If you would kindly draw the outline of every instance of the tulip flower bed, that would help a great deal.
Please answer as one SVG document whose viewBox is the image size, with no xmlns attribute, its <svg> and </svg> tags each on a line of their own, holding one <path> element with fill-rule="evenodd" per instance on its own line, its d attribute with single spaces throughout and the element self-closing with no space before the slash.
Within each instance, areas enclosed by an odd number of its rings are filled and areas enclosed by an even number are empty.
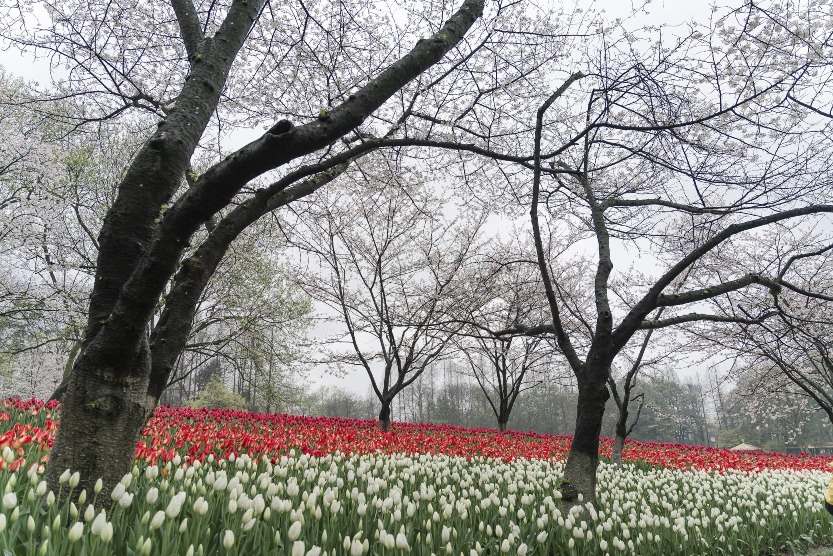
<svg viewBox="0 0 833 556">
<path fill-rule="evenodd" d="M 31 401 L 9 400 L 0 410 L 2 512 L 0 516 L 0 552 L 19 554 L 270 554 L 294 556 L 388 554 L 441 555 L 554 554 L 558 555 L 771 554 L 808 545 L 833 543 L 831 520 L 822 507 L 822 497 L 829 475 L 827 458 L 795 458 L 774 454 L 738 454 L 678 446 L 632 443 L 627 446 L 625 466 L 600 464 L 597 508 L 564 513 L 557 495 L 569 438 L 444 427 L 395 424 L 393 432 L 379 433 L 372 422 L 161 408 L 143 433 L 133 469 L 112 492 L 82 492 L 76 504 L 58 504 L 56 496 L 77 488 L 78 477 L 68 472 L 61 478 L 61 493 L 49 493 L 41 475 L 56 425 L 57 407 Z"/>
</svg>

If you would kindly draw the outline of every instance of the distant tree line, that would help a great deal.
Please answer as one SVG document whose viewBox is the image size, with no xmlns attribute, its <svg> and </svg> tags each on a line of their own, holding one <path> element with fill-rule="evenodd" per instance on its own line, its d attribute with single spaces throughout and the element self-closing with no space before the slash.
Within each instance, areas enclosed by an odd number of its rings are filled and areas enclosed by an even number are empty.
<svg viewBox="0 0 833 556">
<path fill-rule="evenodd" d="M 793 394 L 760 391 L 750 374 L 734 385 L 702 380 L 698 377 L 682 379 L 672 370 L 653 373 L 639 382 L 636 390 L 644 396 L 644 406 L 629 438 L 633 440 L 724 447 L 747 443 L 769 451 L 783 451 L 789 447 L 803 448 L 833 443 L 833 427 L 817 406 Z M 431 366 L 408 388 L 402 391 L 391 408 L 393 421 L 420 423 L 448 424 L 466 427 L 497 429 L 497 421 L 481 388 L 461 364 L 442 362 Z M 575 421 L 577 388 L 570 381 L 544 382 L 520 394 L 507 429 L 558 435 L 572 435 Z M 323 385 L 309 392 L 297 391 L 294 399 L 288 399 L 282 410 L 299 414 L 376 420 L 380 403 L 371 388 L 359 393 L 340 386 Z M 603 436 L 614 437 L 617 414 L 611 398 L 602 430 Z M 233 391 L 246 395 L 237 382 Z"/>
<path fill-rule="evenodd" d="M 833 429 L 823 410 L 810 398 L 782 388 L 774 388 L 764 372 L 746 371 L 737 381 L 720 383 L 715 374 L 682 378 L 669 369 L 652 372 L 636 381 L 633 391 L 642 398 L 644 405 L 629 437 L 633 440 L 725 447 L 746 443 L 769 451 L 797 450 L 833 444 Z M 282 412 L 301 415 L 341 417 L 377 420 L 380 402 L 369 385 L 364 393 L 338 386 L 324 384 L 312 389 L 305 388 L 300 363 L 274 370 L 272 378 L 257 370 L 254 363 L 243 359 L 233 363 L 219 356 L 183 373 L 184 377 L 166 390 L 161 400 L 162 405 L 230 408 L 260 412 Z M 466 427 L 498 429 L 497 419 L 467 360 L 436 362 L 398 395 L 390 410 L 393 422 L 449 424 Z M 506 429 L 558 435 L 572 435 L 576 414 L 577 389 L 570 377 L 551 377 L 520 393 Z M 59 383 L 63 360 L 47 353 L 26 352 L 7 362 L 0 373 L 0 396 L 44 397 Z M 613 438 L 618 415 L 611 397 L 606 412 L 601 435 Z M 188 361 L 182 360 L 183 370 L 189 370 Z"/>
</svg>

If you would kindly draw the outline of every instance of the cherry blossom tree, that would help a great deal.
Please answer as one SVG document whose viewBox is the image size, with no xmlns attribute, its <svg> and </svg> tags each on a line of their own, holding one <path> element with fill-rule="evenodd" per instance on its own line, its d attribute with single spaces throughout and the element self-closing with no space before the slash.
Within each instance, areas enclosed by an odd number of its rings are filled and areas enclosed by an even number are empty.
<svg viewBox="0 0 833 556">
<path fill-rule="evenodd" d="M 478 299 L 469 268 L 475 264 L 483 218 L 475 215 L 462 216 L 466 207 L 451 208 L 425 184 L 425 177 L 399 164 L 376 165 L 359 162 L 352 171 L 346 173 L 342 184 L 317 195 L 300 215 L 290 240 L 311 257 L 301 270 L 303 288 L 311 297 L 325 304 L 339 315 L 346 332 L 330 343 L 347 347 L 330 349 L 329 363 L 357 367 L 364 370 L 380 403 L 379 421 L 381 430 L 389 430 L 393 400 L 442 357 L 447 356 L 457 332 L 461 329 L 460 318 Z"/>
<path fill-rule="evenodd" d="M 89 491 L 99 476 L 109 488 L 129 469 L 138 433 L 159 398 L 188 337 L 200 296 L 232 241 L 256 219 L 335 178 L 334 168 L 380 146 L 370 139 L 380 128 L 400 126 L 412 109 L 433 105 L 431 80 L 440 84 L 478 48 L 462 38 L 482 15 L 483 1 L 465 0 L 455 10 L 440 1 L 414 13 L 386 14 L 382 5 L 367 3 L 347 10 L 336 4 L 267 6 L 262 0 L 222 3 L 175 0 L 171 2 L 66 3 L 40 8 L 13 2 L 3 5 L 0 35 L 13 44 L 49 57 L 56 65 L 54 91 L 67 101 L 76 100 L 81 118 L 64 118 L 71 124 L 132 120 L 144 129 L 145 142 L 135 151 L 97 237 L 98 249 L 84 338 L 63 399 L 61 422 L 46 471 L 49 484 L 57 491 L 58 476 L 67 468 L 81 472 L 81 485 Z M 219 136 L 267 122 L 268 131 L 229 153 L 219 143 Z M 183 258 L 196 232 L 208 223 L 211 231 L 187 258 Z M 192 162 L 196 152 L 215 154 L 209 166 L 199 173 Z M 154 312 L 173 275 L 175 280 L 160 318 L 151 325 Z M 418 79 L 454 50 L 454 54 L 423 80 Z M 280 167 L 284 174 L 257 179 Z M 43 103 L 35 108 L 47 114 L 51 105 Z"/>
<path fill-rule="evenodd" d="M 390 8 L 387 2 L 338 3 L 172 2 L 68 2 L 41 10 L 13 0 L 2 7 L 0 38 L 48 57 L 55 65 L 53 95 L 78 104 L 77 118 L 38 102 L 32 108 L 70 126 L 126 122 L 145 130 L 98 233 L 95 274 L 82 344 L 67 388 L 62 418 L 47 472 L 52 488 L 65 468 L 81 471 L 86 488 L 100 476 L 111 486 L 129 467 L 136 435 L 167 384 L 190 333 L 201 296 L 233 241 L 258 219 L 353 173 L 361 165 L 419 161 L 468 199 L 499 198 L 504 213 L 528 210 L 536 260 L 550 316 L 547 322 L 518 323 L 504 333 L 551 334 L 576 377 L 579 393 L 575 436 L 561 491 L 566 503 L 594 502 L 599 434 L 611 364 L 638 331 L 700 321 L 760 321 L 770 313 L 731 317 L 700 309 L 703 302 L 759 286 L 776 289 L 788 282 L 763 264 L 724 266 L 736 244 L 780 223 L 829 213 L 830 130 L 808 116 L 830 112 L 823 93 L 830 55 L 828 16 L 817 4 L 745 6 L 715 13 L 714 25 L 676 31 L 629 28 L 630 22 L 607 22 L 576 9 L 531 2 L 436 1 Z M 568 272 L 571 265 L 591 268 L 582 304 L 567 303 L 566 275 L 580 282 L 587 276 Z M 624 281 L 617 272 L 626 249 L 645 259 Z M 675 290 L 686 271 L 698 280 Z M 163 294 L 167 300 L 158 319 L 153 316 Z"/>
<path fill-rule="evenodd" d="M 638 378 L 643 371 L 654 368 L 660 363 L 667 365 L 672 362 L 673 357 L 667 351 L 659 350 L 652 346 L 652 337 L 656 329 L 651 327 L 641 333 L 642 339 L 633 346 L 626 346 L 622 351 L 619 358 L 626 363 L 627 369 L 621 376 L 621 393 L 617 381 L 614 362 L 611 374 L 608 380 L 608 386 L 617 410 L 614 443 L 611 459 L 614 464 L 621 464 L 625 440 L 629 437 L 638 423 L 642 410 L 646 403 L 644 390 L 637 394 L 633 393 Z M 666 308 L 661 306 L 655 312 L 651 320 L 654 324 L 659 323 Z M 631 421 L 631 402 L 637 402 L 636 413 Z M 687 274 L 678 281 L 675 292 L 684 285 Z M 678 337 L 673 349 L 678 352 L 682 346 Z"/>
<path fill-rule="evenodd" d="M 79 206 L 66 196 L 54 196 L 66 180 L 74 184 L 72 173 L 79 165 L 75 163 L 83 157 L 76 142 L 64 140 L 61 127 L 19 106 L 32 98 L 29 85 L 0 72 L 0 124 L 4 138 L 0 151 L 0 309 L 0 357 L 4 360 L 11 383 L 22 378 L 17 367 L 24 366 L 29 374 L 36 368 L 40 370 L 37 389 L 16 389 L 12 393 L 36 392 L 43 397 L 43 388 L 53 387 L 66 361 L 66 356 L 80 335 L 80 308 L 85 299 L 84 288 L 83 258 L 74 255 L 84 250 L 83 237 L 76 243 L 67 241 L 65 231 L 73 226 L 73 219 L 65 219 L 66 211 Z M 61 260 L 56 253 L 69 245 L 73 250 L 72 261 Z"/>
<path fill-rule="evenodd" d="M 833 281 L 830 273 L 833 239 L 828 229 L 811 229 L 805 221 L 791 226 L 783 226 L 768 239 L 769 249 L 772 253 L 773 272 L 780 278 L 779 286 L 746 295 L 733 306 L 716 304 L 715 309 L 727 316 L 742 316 L 765 310 L 771 317 L 761 322 L 741 322 L 736 326 L 724 331 L 694 330 L 704 349 L 717 349 L 733 356 L 732 378 L 741 382 L 746 374 L 750 374 L 746 389 L 759 396 L 763 392 L 781 392 L 790 394 L 795 398 L 803 398 L 823 412 L 833 424 L 833 350 L 830 339 L 833 328 Z M 742 252 L 741 259 L 759 258 L 763 248 L 757 247 Z"/>
<path fill-rule="evenodd" d="M 782 451 L 789 446 L 825 443 L 830 443 L 830 422 L 819 416 L 820 408 L 814 400 L 801 392 L 781 372 L 773 372 L 772 366 L 758 367 L 735 368 L 731 374 L 737 385 L 725 395 L 719 446 L 732 447 L 741 443 L 750 443 L 765 450 Z"/>
<path fill-rule="evenodd" d="M 523 392 L 540 385 L 546 380 L 545 372 L 550 370 L 548 362 L 550 354 L 546 351 L 546 340 L 539 337 L 516 337 L 486 339 L 482 337 L 477 338 L 478 347 L 464 351 L 475 380 L 486 398 L 495 417 L 500 431 L 506 431 L 511 414 L 519 395 Z"/>
<path fill-rule="evenodd" d="M 66 125 L 49 125 L 24 107 L 31 99 L 21 83 L 4 98 L 9 121 L 25 127 L 25 153 L 10 143 L 9 155 L 16 154 L 31 176 L 28 180 L 20 170 L 6 182 L 17 189 L 9 192 L 7 219 L 0 245 L 8 275 L 3 298 L 14 311 L 6 310 L 8 333 L 4 335 L 0 350 L 10 360 L 9 373 L 15 374 L 37 365 L 50 378 L 39 381 L 49 392 L 38 389 L 38 395 L 60 399 L 68 383 L 72 366 L 81 346 L 87 302 L 93 282 L 98 243 L 95 231 L 100 229 L 108 207 L 116 197 L 116 187 L 136 145 L 132 134 L 115 128 L 66 135 Z M 278 376 L 276 361 L 285 367 L 297 354 L 308 304 L 289 285 L 277 259 L 261 247 L 266 240 L 273 249 L 278 244 L 266 225 L 260 225 L 238 240 L 204 291 L 199 302 L 193 326 L 183 350 L 189 364 L 184 366 L 182 356 L 168 380 L 169 385 L 187 378 L 188 374 L 213 357 L 223 357 L 232 364 L 241 377 L 246 366 L 249 382 L 257 382 L 265 393 L 274 387 L 260 380 L 260 374 Z M 271 363 L 263 373 L 251 373 L 264 360 L 265 354 Z M 32 152 L 50 153 L 51 159 L 34 159 Z M 164 299 L 153 313 L 157 319 Z M 251 350 L 257 337 L 260 350 Z"/>
<path fill-rule="evenodd" d="M 696 30 L 670 44 L 660 40 L 642 52 L 626 33 L 619 43 L 612 36 L 590 70 L 573 74 L 538 107 L 534 141 L 535 158 L 529 208 L 537 259 L 551 313 L 551 322 L 525 324 L 501 332 L 552 333 L 578 380 L 578 420 L 561 490 L 565 505 L 594 504 L 599 437 L 612 363 L 638 332 L 695 322 L 758 323 L 772 316 L 770 311 L 728 316 L 710 309 L 704 301 L 715 299 L 732 305 L 735 293 L 758 288 L 770 290 L 793 289 L 789 277 L 774 272 L 767 258 L 725 266 L 742 242 L 760 242 L 766 231 L 796 219 L 818 222 L 833 211 L 829 201 L 831 155 L 828 125 L 803 104 L 788 99 L 817 85 L 813 78 L 824 64 L 817 52 L 828 52 L 831 45 L 825 32 L 807 35 L 808 20 L 782 20 L 789 14 L 772 5 L 770 12 L 750 4 L 720 16 L 711 33 Z M 560 298 L 559 270 L 572 262 L 569 254 L 554 248 L 553 236 L 565 229 L 583 230 L 593 269 L 584 287 L 592 296 L 591 310 L 579 315 Z M 615 273 L 620 252 L 637 254 L 641 263 L 627 276 Z M 584 106 L 584 121 L 564 117 L 582 98 Z M 589 334 L 575 336 L 576 322 L 587 327 Z M 709 58 L 697 60 L 702 47 Z"/>
<path fill-rule="evenodd" d="M 303 381 L 305 367 L 301 362 L 309 345 L 306 337 L 310 323 L 311 301 L 295 283 L 282 250 L 285 242 L 275 237 L 276 232 L 270 222 L 258 222 L 236 239 L 206 287 L 198 303 L 193 325 L 183 350 L 165 385 L 165 403 L 183 403 L 199 385 L 191 379 L 193 374 L 213 361 L 222 362 L 222 367 L 232 375 L 236 391 L 244 395 L 252 410 L 276 410 L 298 396 L 298 389 L 292 385 Z"/>
<path fill-rule="evenodd" d="M 654 330 L 647 330 L 635 358 L 630 362 L 630 366 L 622 378 L 620 391 L 612 371 L 608 379 L 608 387 L 617 409 L 614 444 L 611 457 L 611 462 L 618 465 L 622 464 L 622 454 L 625 441 L 630 435 L 639 421 L 645 402 L 645 393 L 641 392 L 637 394 L 633 393 L 637 377 L 643 366 L 643 359 L 650 344 L 650 337 Z M 636 412 L 631 420 L 631 402 L 637 403 Z"/>
<path fill-rule="evenodd" d="M 493 413 L 500 431 L 506 430 L 513 409 L 521 393 L 541 385 L 554 378 L 556 371 L 554 361 L 556 349 L 551 338 L 540 336 L 506 335 L 496 333 L 517 323 L 540 319 L 544 308 L 541 304 L 540 280 L 531 259 L 520 256 L 507 261 L 507 254 L 514 252 L 514 240 L 505 242 L 497 242 L 493 249 L 494 253 L 484 258 L 493 262 L 478 265 L 477 277 L 470 281 L 479 284 L 481 302 L 470 308 L 466 326 L 461 329 L 455 342 L 468 364 L 469 372 L 484 395 Z"/>
<path fill-rule="evenodd" d="M 0 72 L 0 130 L 4 138 L 0 151 L 0 263 L 0 325 L 6 332 L 2 336 L 9 339 L 12 328 L 29 327 L 34 314 L 47 310 L 48 296 L 39 290 L 22 269 L 17 255 L 21 244 L 19 230 L 27 228 L 42 229 L 42 220 L 51 220 L 52 209 L 39 197 L 40 184 L 53 181 L 61 170 L 60 159 L 54 144 L 49 141 L 51 131 L 40 125 L 37 119 L 14 107 L 13 102 L 27 98 L 26 85 L 21 81 L 12 79 L 4 72 Z"/>
</svg>

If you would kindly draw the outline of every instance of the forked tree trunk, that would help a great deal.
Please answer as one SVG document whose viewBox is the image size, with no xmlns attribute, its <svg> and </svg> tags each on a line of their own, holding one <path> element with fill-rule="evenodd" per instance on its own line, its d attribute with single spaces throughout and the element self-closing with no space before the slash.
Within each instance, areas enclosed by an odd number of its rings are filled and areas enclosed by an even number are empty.
<svg viewBox="0 0 833 556">
<path fill-rule="evenodd" d="M 609 394 L 603 382 L 601 386 L 584 385 L 579 387 L 575 433 L 565 468 L 563 481 L 561 487 L 562 502 L 566 511 L 577 505 L 591 504 L 596 507 L 596 485 L 599 456 L 599 439 L 605 407 Z"/>
<path fill-rule="evenodd" d="M 390 428 L 391 400 L 387 400 L 382 402 L 382 407 L 379 414 L 379 422 L 380 430 L 384 432 L 389 430 Z"/>
<path fill-rule="evenodd" d="M 46 474 L 47 484 L 56 494 L 59 489 L 59 477 L 67 469 L 80 474 L 80 482 L 71 497 L 76 500 L 82 489 L 87 489 L 88 501 L 92 499 L 94 485 L 100 477 L 103 483 L 102 494 L 98 498 L 101 504 L 109 504 L 109 494 L 133 463 L 139 434 L 154 408 L 152 401 L 146 396 L 150 360 L 144 355 L 136 364 L 135 372 L 128 376 L 116 377 L 98 367 L 76 365 L 64 392 L 59 427 L 49 458 Z M 65 485 L 62 492 L 68 492 Z"/>
</svg>

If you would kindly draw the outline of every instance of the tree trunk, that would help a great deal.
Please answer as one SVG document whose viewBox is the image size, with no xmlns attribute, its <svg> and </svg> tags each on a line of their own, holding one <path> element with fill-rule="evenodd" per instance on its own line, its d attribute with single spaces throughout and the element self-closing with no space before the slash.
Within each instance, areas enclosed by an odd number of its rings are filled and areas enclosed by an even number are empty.
<svg viewBox="0 0 833 556">
<path fill-rule="evenodd" d="M 49 398 L 51 400 L 61 401 L 68 384 L 76 358 L 81 349 L 82 343 L 81 341 L 76 341 L 69 352 L 62 376 L 61 382 Z"/>
<path fill-rule="evenodd" d="M 509 416 L 508 404 L 505 399 L 502 399 L 500 405 L 498 417 L 498 427 L 499 431 L 504 432 L 507 427 Z"/>
<path fill-rule="evenodd" d="M 389 399 L 382 402 L 382 407 L 379 414 L 379 422 L 380 430 L 384 432 L 388 431 L 390 428 L 391 400 Z"/>
<path fill-rule="evenodd" d="M 583 505 L 589 502 L 596 507 L 596 483 L 598 462 L 599 439 L 606 402 L 609 396 L 609 392 L 602 381 L 601 385 L 586 384 L 579 387 L 575 433 L 565 468 L 563 481 L 561 485 L 562 502 L 565 510 L 577 505 Z"/>
<path fill-rule="evenodd" d="M 625 441 L 625 436 L 621 435 L 617 432 L 614 443 L 611 459 L 612 463 L 616 465 L 622 465 L 622 453 Z"/>
<path fill-rule="evenodd" d="M 145 340 L 142 355 L 134 362 L 133 374 L 117 376 L 90 362 L 79 361 L 71 375 L 63 397 L 59 428 L 50 454 L 46 477 L 49 488 L 57 493 L 59 489 L 59 477 L 64 471 L 79 472 L 81 479 L 72 497 L 76 498 L 83 488 L 87 490 L 88 500 L 92 498 L 94 484 L 100 477 L 103 482 L 103 494 L 98 499 L 104 504 L 109 503 L 109 494 L 132 465 L 140 432 L 154 408 L 152 401 L 146 397 L 149 371 L 149 359 Z"/>
<path fill-rule="evenodd" d="M 510 411 L 508 401 L 506 398 L 501 398 L 497 418 L 498 416 L 498 427 L 499 431 L 503 432 L 506 430 L 509 418 Z"/>
<path fill-rule="evenodd" d="M 622 400 L 616 425 L 616 431 L 614 444 L 611 458 L 611 462 L 616 465 L 621 465 L 622 461 L 622 453 L 625 440 L 628 434 L 627 427 L 627 421 L 629 416 L 628 405 L 630 401 L 629 397 L 630 393 L 629 389 L 625 389 L 625 396 Z"/>
</svg>

